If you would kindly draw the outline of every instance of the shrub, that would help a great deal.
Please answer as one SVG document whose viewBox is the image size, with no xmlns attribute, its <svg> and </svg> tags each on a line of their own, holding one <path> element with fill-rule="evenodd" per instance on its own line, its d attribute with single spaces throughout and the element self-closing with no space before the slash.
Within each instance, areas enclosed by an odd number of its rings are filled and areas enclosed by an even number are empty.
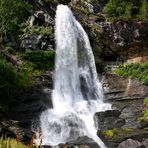
<svg viewBox="0 0 148 148">
<path fill-rule="evenodd" d="M 104 8 L 104 13 L 108 16 L 110 20 L 117 20 L 119 19 L 128 20 L 132 18 L 137 18 L 143 20 L 143 19 L 147 19 L 148 17 L 148 4 L 147 0 L 128 0 L 130 1 L 126 0 L 125 1 L 119 0 L 109 0 L 105 7 Z M 135 7 L 136 7 L 139 12 L 139 14 L 132 14 L 132 8 Z M 140 8 L 140 12 L 139 10 Z"/>
<path fill-rule="evenodd" d="M 124 13 L 125 5 L 124 7 L 125 3 L 124 3 L 119 0 L 109 0 L 109 1 L 105 7 L 104 8 L 104 12 L 110 17 L 115 17 L 120 16 Z"/>
<path fill-rule="evenodd" d="M 141 64 L 140 63 L 130 64 L 122 66 L 121 66 L 117 69 L 115 70 L 116 74 L 120 75 L 121 76 L 130 76 L 134 78 L 136 78 L 141 81 L 146 85 L 148 85 L 148 63 L 146 62 Z"/>
<path fill-rule="evenodd" d="M 55 53 L 53 50 L 49 51 L 46 51 L 38 50 L 36 51 L 32 51 L 25 53 L 25 55 L 23 56 L 25 60 L 29 61 L 30 62 L 34 65 L 34 67 L 33 65 L 34 69 L 38 69 L 43 70 L 53 69 L 54 65 L 54 61 Z"/>
<path fill-rule="evenodd" d="M 144 103 L 148 108 L 148 97 L 144 99 Z"/>
<path fill-rule="evenodd" d="M 146 19 L 148 18 L 148 4 L 147 0 L 143 0 L 142 5 L 140 10 L 140 14 L 141 18 Z"/>
</svg>

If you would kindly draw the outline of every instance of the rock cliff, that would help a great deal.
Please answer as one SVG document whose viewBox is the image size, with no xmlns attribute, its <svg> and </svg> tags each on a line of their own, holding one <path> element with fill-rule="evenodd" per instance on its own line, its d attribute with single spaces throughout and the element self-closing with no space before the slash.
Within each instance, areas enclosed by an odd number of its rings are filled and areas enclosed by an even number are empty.
<svg viewBox="0 0 148 148">
<path fill-rule="evenodd" d="M 129 20 L 131 21 L 119 20 L 111 22 L 110 23 L 103 12 L 103 8 L 109 0 L 78 1 L 80 0 L 29 0 L 33 8 L 26 24 L 23 32 L 20 36 L 20 50 L 26 51 L 29 50 L 53 50 L 55 46 L 54 43 L 54 22 L 56 7 L 59 3 L 68 5 L 73 11 L 75 16 L 83 26 L 88 34 L 90 39 L 94 54 L 98 71 L 99 71 L 101 64 L 105 65 L 108 62 L 113 62 L 120 59 L 124 62 L 141 62 L 148 61 L 148 20 L 143 21 Z M 95 120 L 100 127 L 97 126 L 98 130 L 97 134 L 106 143 L 109 148 L 127 148 L 127 144 L 131 148 L 135 148 L 142 147 L 147 148 L 148 135 L 147 128 L 147 123 L 142 124 L 138 117 L 141 117 L 144 106 L 143 101 L 148 95 L 148 87 L 137 80 L 132 78 L 120 77 L 114 74 L 108 74 L 108 73 L 101 76 L 105 95 L 105 101 L 112 103 L 112 108 L 115 110 L 101 113 L 96 113 Z M 17 96 L 17 100 L 12 105 L 9 110 L 9 118 L 19 121 L 19 125 L 30 130 L 31 124 L 33 122 L 39 122 L 38 118 L 42 111 L 52 106 L 51 100 L 51 96 L 53 81 L 53 77 L 51 72 L 48 71 L 37 77 L 36 80 L 35 85 L 27 90 L 18 91 Z M 96 143 L 87 137 L 81 137 L 78 141 L 70 143 L 69 147 L 77 146 L 81 146 L 81 145 L 92 148 Z M 12 137 L 16 137 L 16 133 L 10 131 L 8 133 L 12 134 Z M 1 129 L 5 129 L 4 125 L 0 125 Z M 60 146 L 65 148 L 65 144 Z M 29 133 L 28 137 L 33 133 Z M 110 121 L 113 123 L 109 125 Z"/>
</svg>

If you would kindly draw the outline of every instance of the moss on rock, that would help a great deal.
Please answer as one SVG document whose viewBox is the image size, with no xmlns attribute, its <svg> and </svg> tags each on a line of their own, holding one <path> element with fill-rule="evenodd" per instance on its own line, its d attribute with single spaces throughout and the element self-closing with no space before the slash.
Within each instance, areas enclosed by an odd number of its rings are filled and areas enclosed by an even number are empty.
<svg viewBox="0 0 148 148">
<path fill-rule="evenodd" d="M 99 131 L 97 132 L 98 136 L 105 142 L 107 146 L 114 145 L 115 147 L 120 143 L 123 141 L 125 141 L 125 140 L 130 138 L 135 140 L 142 141 L 143 138 L 147 138 L 148 136 L 148 130 L 144 129 L 127 128 L 126 128 L 114 128 L 109 130 Z"/>
</svg>

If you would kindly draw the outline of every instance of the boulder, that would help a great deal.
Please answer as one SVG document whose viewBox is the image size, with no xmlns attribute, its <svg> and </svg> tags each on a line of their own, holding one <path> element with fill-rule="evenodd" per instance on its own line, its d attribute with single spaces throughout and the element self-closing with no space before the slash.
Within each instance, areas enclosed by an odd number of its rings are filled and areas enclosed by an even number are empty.
<svg viewBox="0 0 148 148">
<path fill-rule="evenodd" d="M 142 144 L 146 147 L 144 148 L 148 148 L 148 138 L 144 138 L 146 139 L 143 139 Z"/>
<path fill-rule="evenodd" d="M 140 141 L 129 139 L 126 140 L 119 144 L 118 148 L 145 148 L 144 144 L 143 146 L 142 143 L 138 142 Z"/>
<path fill-rule="evenodd" d="M 68 147 L 66 148 L 100 148 L 98 144 L 92 139 L 86 136 L 82 137 L 80 137 L 77 139 L 73 141 L 71 141 L 66 144 Z M 65 147 L 60 147 L 63 148 Z"/>
<path fill-rule="evenodd" d="M 109 148 L 117 148 L 119 144 L 128 139 L 132 139 L 138 141 L 143 141 L 143 144 L 140 145 L 144 145 L 147 141 L 146 140 L 148 136 L 148 131 L 146 129 L 142 129 L 128 128 L 113 128 L 115 129 L 105 130 L 104 131 L 98 130 L 97 135 L 98 133 L 98 135 L 107 146 Z"/>
</svg>

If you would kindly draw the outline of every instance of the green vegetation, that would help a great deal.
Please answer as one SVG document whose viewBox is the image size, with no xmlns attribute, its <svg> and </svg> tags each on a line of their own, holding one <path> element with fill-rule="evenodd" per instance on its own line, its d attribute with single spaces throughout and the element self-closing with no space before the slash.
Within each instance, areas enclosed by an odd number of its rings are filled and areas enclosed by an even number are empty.
<svg viewBox="0 0 148 148">
<path fill-rule="evenodd" d="M 124 134 L 124 136 L 129 135 L 134 132 L 134 129 L 132 128 L 112 128 L 114 129 L 105 130 L 103 131 L 103 135 L 107 136 L 109 138 L 119 138 L 123 136 Z"/>
<path fill-rule="evenodd" d="M 19 32 L 19 28 L 21 23 L 25 20 L 29 13 L 27 12 L 29 11 L 31 7 L 27 2 L 26 0 L 0 0 L 0 42 L 3 42 L 4 38 L 6 35 L 12 39 L 10 40 L 16 40 L 18 36 Z"/>
<path fill-rule="evenodd" d="M 3 110 L 7 110 L 12 101 L 13 102 L 15 98 L 16 92 L 19 89 L 24 89 L 29 87 L 32 86 L 33 82 L 32 74 L 30 69 L 24 69 L 27 68 L 23 65 L 19 68 L 15 67 L 10 63 L 6 61 L 3 57 L 0 57 L 0 99 L 0 108 Z"/>
<path fill-rule="evenodd" d="M 9 138 L 4 139 L 3 136 L 0 140 L 0 148 L 27 148 L 27 146 L 26 146 L 20 142 L 17 141 L 17 140 Z"/>
<path fill-rule="evenodd" d="M 141 81 L 146 85 L 148 85 L 148 63 L 146 62 L 144 63 L 137 63 L 120 66 L 116 71 L 115 69 L 116 74 L 120 75 L 121 76 L 130 76 L 134 78 L 136 78 Z"/>
<path fill-rule="evenodd" d="M 143 0 L 142 5 L 140 9 L 140 15 L 142 19 L 146 19 L 144 18 L 148 19 L 148 4 L 147 0 Z"/>
<path fill-rule="evenodd" d="M 115 133 L 115 129 L 110 129 L 112 130 L 106 130 L 102 133 L 108 137 L 113 137 Z"/>
<path fill-rule="evenodd" d="M 1 59 L 0 60 L 0 81 L 1 87 L 0 85 L 1 88 L 5 86 L 7 86 L 16 85 L 18 76 L 17 77 L 17 73 L 16 69 L 13 68 L 11 64 L 7 63 L 5 60 Z"/>
<path fill-rule="evenodd" d="M 10 46 L 6 46 L 5 49 L 6 53 L 7 51 L 8 53 L 13 55 L 14 53 L 15 55 L 15 50 Z"/>
<path fill-rule="evenodd" d="M 148 97 L 144 99 L 144 106 L 143 113 L 142 117 L 139 118 L 141 121 L 148 122 Z"/>
<path fill-rule="evenodd" d="M 29 25 L 23 23 L 21 26 L 21 31 L 24 33 L 30 34 L 34 33 L 38 35 L 47 35 L 51 37 L 53 37 L 53 30 L 51 26 L 50 27 L 44 26 L 34 26 L 30 27 Z"/>
<path fill-rule="evenodd" d="M 15 67 L 10 63 L 6 61 L 3 57 L 0 57 L 0 85 L 1 83 L 0 87 L 2 87 L 0 88 L 8 86 L 9 87 L 14 86 L 23 87 L 27 87 L 31 85 L 29 77 L 30 77 L 31 71 L 33 71 L 33 68 L 32 70 L 30 66 L 29 69 L 25 64 L 21 67 L 19 68 Z M 22 83 L 23 82 L 25 83 Z"/>
<path fill-rule="evenodd" d="M 33 68 L 35 69 L 44 70 L 53 69 L 54 65 L 54 61 L 55 53 L 53 50 L 48 51 L 38 50 L 36 51 L 31 51 L 24 54 L 23 56 L 26 61 L 31 62 Z"/>
<path fill-rule="evenodd" d="M 128 20 L 132 18 L 136 18 L 141 20 L 146 19 L 148 18 L 148 1 L 146 0 L 124 0 L 126 1 L 120 0 L 109 0 L 109 1 L 104 8 L 104 13 L 108 16 L 110 20 L 115 20 L 119 19 Z"/>
</svg>

